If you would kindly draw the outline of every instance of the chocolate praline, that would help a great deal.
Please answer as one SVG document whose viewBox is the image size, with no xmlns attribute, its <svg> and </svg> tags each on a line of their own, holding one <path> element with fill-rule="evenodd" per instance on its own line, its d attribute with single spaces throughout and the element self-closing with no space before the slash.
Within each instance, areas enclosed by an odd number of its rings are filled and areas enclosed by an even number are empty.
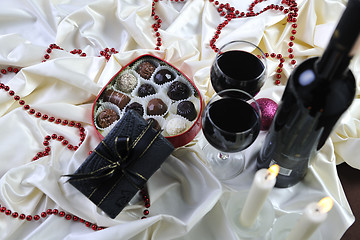
<svg viewBox="0 0 360 240">
<path fill-rule="evenodd" d="M 155 70 L 155 66 L 150 62 L 149 61 L 145 61 L 141 63 L 140 63 L 136 70 L 139 74 L 139 75 L 145 79 L 149 79 L 152 75 Z"/>
<path fill-rule="evenodd" d="M 142 84 L 138 89 L 138 96 L 140 97 L 144 97 L 146 96 L 155 94 L 156 92 L 155 88 L 150 84 L 146 83 L 144 84 Z"/>
<path fill-rule="evenodd" d="M 165 114 L 167 110 L 167 106 L 162 100 L 158 98 L 155 98 L 150 100 L 147 106 L 147 114 L 150 115 L 161 115 Z"/>
<path fill-rule="evenodd" d="M 184 83 L 179 81 L 174 81 L 176 82 L 171 83 L 168 90 L 167 94 L 171 100 L 180 100 L 188 98 L 190 95 L 190 90 L 188 86 Z"/>
<path fill-rule="evenodd" d="M 141 104 L 137 102 L 134 102 L 130 104 L 126 107 L 125 112 L 126 112 L 131 109 L 137 112 L 142 116 L 144 115 L 144 110 L 142 104 Z"/>
<path fill-rule="evenodd" d="M 137 83 L 137 79 L 133 74 L 129 73 L 125 73 L 123 74 L 116 79 L 117 83 L 119 90 L 120 90 L 126 93 L 129 93 L 136 87 Z"/>
<path fill-rule="evenodd" d="M 177 107 L 177 115 L 178 113 L 181 117 L 182 116 L 190 121 L 193 121 L 197 116 L 197 111 L 196 111 L 194 103 L 190 101 L 183 101 L 179 103 Z"/>
<path fill-rule="evenodd" d="M 122 109 L 129 103 L 130 99 L 130 97 L 126 95 L 119 92 L 114 91 L 114 90 L 109 89 L 107 90 L 106 90 L 103 96 L 103 101 L 106 102 L 110 102 L 116 105 L 121 109 Z"/>
<path fill-rule="evenodd" d="M 170 82 L 175 79 L 175 75 L 170 71 L 167 69 L 162 69 L 155 73 L 154 78 L 154 82 L 160 85 L 166 83 L 166 82 Z"/>
<path fill-rule="evenodd" d="M 108 127 L 114 122 L 119 119 L 119 116 L 114 110 L 110 109 L 104 109 L 98 114 L 97 119 L 97 123 L 101 128 L 105 128 Z"/>
</svg>

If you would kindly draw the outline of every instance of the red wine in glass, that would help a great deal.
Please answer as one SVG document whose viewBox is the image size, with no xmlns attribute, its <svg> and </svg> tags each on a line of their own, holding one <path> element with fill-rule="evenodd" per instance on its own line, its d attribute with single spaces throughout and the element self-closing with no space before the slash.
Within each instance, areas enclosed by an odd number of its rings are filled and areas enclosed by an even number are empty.
<svg viewBox="0 0 360 240">
<path fill-rule="evenodd" d="M 217 149 L 224 152 L 238 152 L 248 147 L 256 138 L 260 130 L 260 123 L 259 119 L 260 117 L 255 108 L 242 99 L 228 97 L 211 103 L 205 116 L 203 123 L 203 132 L 208 142 Z"/>
<path fill-rule="evenodd" d="M 249 42 L 243 41 L 234 41 L 224 45 L 224 46 L 220 49 L 212 66 L 210 76 L 212 85 L 215 91 L 219 92 L 225 89 L 238 89 L 248 92 L 251 96 L 255 96 L 259 92 L 265 81 L 266 71 L 266 59 L 261 49 Z"/>
<path fill-rule="evenodd" d="M 220 180 L 225 180 L 233 178 L 242 172 L 245 164 L 245 159 L 244 155 L 241 151 L 247 148 L 254 142 L 260 131 L 261 119 L 261 112 L 259 106 L 254 98 L 244 91 L 237 89 L 227 89 L 214 95 L 204 109 L 202 119 L 202 127 L 203 133 L 209 144 L 204 148 L 204 152 L 207 154 L 207 158 L 213 172 Z"/>
</svg>

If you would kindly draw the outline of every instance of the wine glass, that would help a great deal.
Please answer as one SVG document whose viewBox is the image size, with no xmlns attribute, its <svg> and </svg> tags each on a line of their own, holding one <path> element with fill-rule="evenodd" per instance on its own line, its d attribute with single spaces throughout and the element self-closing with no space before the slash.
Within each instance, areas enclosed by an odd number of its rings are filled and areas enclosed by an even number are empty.
<svg viewBox="0 0 360 240">
<path fill-rule="evenodd" d="M 243 171 L 245 163 L 245 157 L 242 151 L 251 145 L 259 134 L 261 122 L 261 112 L 258 104 L 252 96 L 243 90 L 235 89 L 226 89 L 215 94 L 210 100 L 203 111 L 202 122 L 202 129 L 205 137 L 209 144 L 204 147 L 204 152 L 206 153 L 209 164 L 215 176 L 222 180 L 227 180 L 235 177 Z"/>
<path fill-rule="evenodd" d="M 215 91 L 218 92 L 225 89 L 239 89 L 248 92 L 251 96 L 255 96 L 259 92 L 265 81 L 266 72 L 267 68 L 265 55 L 261 49 L 252 43 L 241 40 L 237 40 L 224 44 L 219 50 L 216 55 L 215 61 L 212 64 L 210 76 L 212 85 Z"/>
</svg>

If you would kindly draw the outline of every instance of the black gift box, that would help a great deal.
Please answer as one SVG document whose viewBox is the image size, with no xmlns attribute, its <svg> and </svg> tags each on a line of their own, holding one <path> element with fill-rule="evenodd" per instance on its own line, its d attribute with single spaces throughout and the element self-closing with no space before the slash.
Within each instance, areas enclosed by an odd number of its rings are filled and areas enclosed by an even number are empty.
<svg viewBox="0 0 360 240">
<path fill-rule="evenodd" d="M 144 185 L 171 153 L 174 149 L 173 145 L 161 135 L 158 131 L 154 130 L 148 122 L 140 116 L 137 112 L 130 110 L 125 114 L 111 131 L 102 141 L 77 170 L 74 174 L 66 175 L 70 177 L 69 182 L 112 218 L 115 218 L 132 198 Z"/>
</svg>

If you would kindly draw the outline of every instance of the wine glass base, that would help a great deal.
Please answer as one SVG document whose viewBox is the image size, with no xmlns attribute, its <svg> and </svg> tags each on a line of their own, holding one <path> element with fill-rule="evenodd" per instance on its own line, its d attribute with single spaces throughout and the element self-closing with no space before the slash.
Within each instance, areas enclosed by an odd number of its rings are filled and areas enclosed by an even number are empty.
<svg viewBox="0 0 360 240">
<path fill-rule="evenodd" d="M 222 153 L 220 152 L 209 144 L 207 144 L 203 149 L 207 156 L 207 159 L 210 166 L 210 169 L 215 176 L 220 180 L 229 180 L 234 178 L 240 174 L 244 170 L 245 162 L 245 158 L 243 152 L 231 153 Z"/>
<path fill-rule="evenodd" d="M 272 231 L 271 236 L 271 240 L 287 240 L 287 236 L 289 235 L 291 231 L 296 225 L 301 215 L 296 213 L 289 213 L 291 214 L 286 214 L 278 218 L 275 222 Z M 322 238 L 321 234 L 319 230 L 316 230 L 311 236 L 308 240 L 322 240 Z"/>
<path fill-rule="evenodd" d="M 254 223 L 251 227 L 247 227 L 243 226 L 240 222 L 240 216 L 246 200 L 248 194 L 248 190 L 244 192 L 240 192 L 233 195 L 228 204 L 226 208 L 226 212 L 229 221 L 232 228 L 241 239 L 246 238 L 262 238 L 268 233 L 272 226 L 275 218 L 275 212 L 272 203 L 267 199 L 261 210 Z"/>
</svg>

